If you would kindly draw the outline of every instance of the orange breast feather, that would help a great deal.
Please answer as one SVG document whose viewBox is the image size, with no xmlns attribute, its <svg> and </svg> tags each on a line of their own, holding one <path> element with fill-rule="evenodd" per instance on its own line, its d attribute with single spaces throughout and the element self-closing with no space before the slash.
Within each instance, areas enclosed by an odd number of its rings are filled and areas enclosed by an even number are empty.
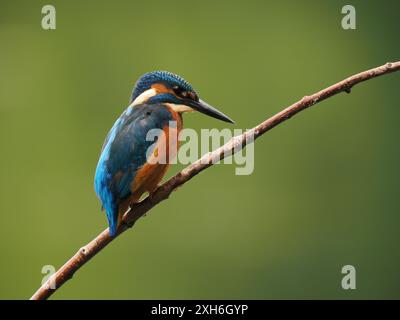
<svg viewBox="0 0 400 320">
<path fill-rule="evenodd" d="M 139 201 L 142 195 L 146 192 L 150 193 L 154 191 L 166 173 L 172 160 L 176 157 L 179 146 L 178 136 L 180 131 L 182 128 L 182 120 L 180 115 L 171 110 L 172 115 L 176 122 L 176 126 L 165 126 L 163 129 L 164 134 L 159 136 L 155 147 L 152 154 L 147 161 L 137 172 L 134 180 L 131 185 L 132 196 L 130 198 L 130 203 L 134 203 Z"/>
</svg>

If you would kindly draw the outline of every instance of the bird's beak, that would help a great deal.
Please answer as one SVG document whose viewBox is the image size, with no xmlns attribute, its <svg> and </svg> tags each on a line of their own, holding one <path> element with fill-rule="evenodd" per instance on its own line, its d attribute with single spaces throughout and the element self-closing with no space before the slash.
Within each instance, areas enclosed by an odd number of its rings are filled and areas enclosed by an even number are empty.
<svg viewBox="0 0 400 320">
<path fill-rule="evenodd" d="M 197 101 L 189 99 L 185 99 L 184 104 L 202 113 L 217 119 L 227 122 L 234 123 L 234 121 L 224 114 L 210 105 L 205 102 L 201 100 Z"/>
</svg>

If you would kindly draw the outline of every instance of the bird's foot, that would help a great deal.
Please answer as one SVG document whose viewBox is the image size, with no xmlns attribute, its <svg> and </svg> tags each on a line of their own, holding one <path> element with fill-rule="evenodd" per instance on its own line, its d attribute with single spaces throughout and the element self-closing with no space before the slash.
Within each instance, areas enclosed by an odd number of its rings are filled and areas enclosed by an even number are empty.
<svg viewBox="0 0 400 320">
<path fill-rule="evenodd" d="M 128 213 L 132 211 L 132 209 L 131 204 L 125 211 L 122 216 L 123 217 L 121 223 L 122 224 L 126 226 L 128 228 L 132 228 L 135 223 L 135 221 L 128 221 L 126 220 L 127 218 Z"/>
<path fill-rule="evenodd" d="M 135 222 L 136 221 L 123 221 L 123 224 L 128 228 L 132 228 L 134 226 Z"/>
<path fill-rule="evenodd" d="M 160 186 L 160 184 L 153 190 L 148 192 L 148 197 L 151 202 L 153 199 L 154 199 L 156 191 L 157 191 Z"/>
</svg>

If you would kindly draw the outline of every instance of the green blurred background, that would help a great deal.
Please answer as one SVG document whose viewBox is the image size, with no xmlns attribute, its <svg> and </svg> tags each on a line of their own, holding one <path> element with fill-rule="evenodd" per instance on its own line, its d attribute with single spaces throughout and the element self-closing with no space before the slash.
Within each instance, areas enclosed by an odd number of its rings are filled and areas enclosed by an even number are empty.
<svg viewBox="0 0 400 320">
<path fill-rule="evenodd" d="M 249 128 L 303 97 L 357 72 L 400 58 L 399 25 L 399 1 L 350 1 L 357 11 L 357 30 L 343 30 L 341 9 L 348 1 L 325 2 L 319 1 L 203 1 L 196 3 L 179 1 L 0 1 L 0 216 L 2 227 L 0 235 L 0 299 L 29 298 L 41 283 L 43 264 L 59 267 L 82 246 L 106 227 L 106 219 L 93 190 L 93 175 L 103 140 L 108 130 L 127 104 L 131 89 L 138 77 L 147 71 L 165 69 L 181 75 L 191 82 L 205 100 L 215 105 L 236 120 L 235 128 Z M 58 299 L 116 299 L 293 298 L 400 298 L 400 214 L 399 85 L 400 73 L 378 78 L 355 87 L 350 95 L 342 94 L 304 112 L 265 135 L 255 144 L 255 172 L 249 176 L 236 176 L 234 165 L 220 165 L 209 169 L 180 189 L 80 270 L 53 298 Z M 41 6 L 51 3 L 57 9 L 57 30 L 47 31 L 41 29 Z M 186 128 L 223 128 L 225 124 L 198 114 L 185 116 Z M 357 290 L 341 289 L 341 267 L 348 264 L 355 265 L 357 272 Z M 175 165 L 169 176 L 183 167 Z"/>
</svg>

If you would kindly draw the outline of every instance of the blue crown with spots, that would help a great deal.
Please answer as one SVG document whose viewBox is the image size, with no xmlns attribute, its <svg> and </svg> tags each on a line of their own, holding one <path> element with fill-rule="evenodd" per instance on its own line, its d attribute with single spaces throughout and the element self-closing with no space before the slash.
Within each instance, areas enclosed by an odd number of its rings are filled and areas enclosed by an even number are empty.
<svg viewBox="0 0 400 320">
<path fill-rule="evenodd" d="M 186 91 L 194 91 L 193 87 L 184 79 L 177 75 L 167 71 L 155 71 L 144 74 L 141 78 L 138 79 L 132 92 L 131 98 L 130 102 L 134 101 L 140 94 L 149 89 L 150 89 L 153 84 L 158 83 L 165 83 L 171 87 L 178 86 L 182 88 Z"/>
</svg>

